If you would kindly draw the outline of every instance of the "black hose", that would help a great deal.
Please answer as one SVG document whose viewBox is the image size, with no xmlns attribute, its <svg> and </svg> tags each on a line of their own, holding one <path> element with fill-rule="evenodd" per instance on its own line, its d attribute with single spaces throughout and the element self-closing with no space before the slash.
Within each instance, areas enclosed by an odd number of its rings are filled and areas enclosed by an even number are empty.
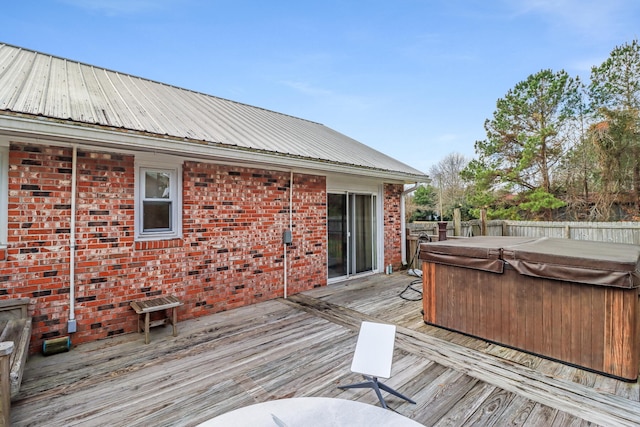
<svg viewBox="0 0 640 427">
<path fill-rule="evenodd" d="M 403 299 L 409 301 L 418 301 L 422 300 L 422 279 L 415 279 L 410 282 L 408 286 L 398 295 Z M 421 242 L 432 242 L 431 237 L 425 233 L 421 233 L 418 238 L 416 249 L 413 255 L 411 260 L 408 265 L 411 266 L 414 262 L 419 253 L 420 245 Z M 404 294 L 409 291 L 410 291 L 419 295 L 416 297 L 405 296 Z M 421 287 L 419 289 L 415 288 L 415 285 L 419 285 Z"/>
<path fill-rule="evenodd" d="M 421 289 L 417 289 L 413 286 L 416 285 L 416 284 L 422 286 L 422 280 L 420 279 L 416 279 L 418 280 L 414 280 L 398 295 L 403 299 L 409 301 L 418 301 L 422 300 L 422 291 Z M 408 291 L 411 291 L 418 294 L 418 296 L 416 297 L 411 297 L 403 295 Z"/>
</svg>

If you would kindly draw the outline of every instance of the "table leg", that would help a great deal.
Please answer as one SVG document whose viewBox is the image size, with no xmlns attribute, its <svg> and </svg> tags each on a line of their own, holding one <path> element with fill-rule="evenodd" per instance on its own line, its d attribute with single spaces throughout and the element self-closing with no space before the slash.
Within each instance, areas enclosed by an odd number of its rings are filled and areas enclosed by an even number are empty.
<svg viewBox="0 0 640 427">
<path fill-rule="evenodd" d="M 146 312 L 148 313 L 145 313 L 145 344 L 148 344 L 149 342 L 149 337 L 150 317 L 150 313 Z"/>
<path fill-rule="evenodd" d="M 177 335 L 177 307 L 173 307 L 172 310 L 173 318 L 172 322 L 173 328 L 173 336 L 176 337 Z"/>
</svg>

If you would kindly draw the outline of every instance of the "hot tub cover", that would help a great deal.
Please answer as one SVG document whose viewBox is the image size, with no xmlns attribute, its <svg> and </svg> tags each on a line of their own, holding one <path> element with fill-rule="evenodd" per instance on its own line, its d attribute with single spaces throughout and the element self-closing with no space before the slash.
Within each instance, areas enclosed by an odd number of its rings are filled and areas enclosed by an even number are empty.
<svg viewBox="0 0 640 427">
<path fill-rule="evenodd" d="M 480 236 L 476 237 L 425 243 L 420 244 L 419 259 L 421 260 L 435 263 L 474 269 L 502 274 L 504 266 L 504 262 L 501 256 L 501 251 L 504 246 L 511 245 L 517 245 L 535 240 L 535 238 L 525 237 L 509 237 Z"/>
<path fill-rule="evenodd" d="M 515 244 L 503 245 L 501 257 L 518 272 L 523 275 L 597 285 L 611 286 L 623 288 L 636 288 L 640 286 L 640 246 L 627 244 L 587 241 L 553 238 L 540 238 L 532 241 Z"/>
</svg>

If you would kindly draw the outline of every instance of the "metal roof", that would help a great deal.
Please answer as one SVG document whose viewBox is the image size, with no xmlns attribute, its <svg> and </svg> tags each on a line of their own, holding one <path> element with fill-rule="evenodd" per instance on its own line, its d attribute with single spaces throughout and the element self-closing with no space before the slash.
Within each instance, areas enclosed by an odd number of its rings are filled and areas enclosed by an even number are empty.
<svg viewBox="0 0 640 427">
<path fill-rule="evenodd" d="M 253 150 L 290 157 L 380 171 L 386 171 L 410 181 L 427 179 L 424 173 L 321 124 L 256 107 L 94 66 L 5 44 L 0 44 L 0 114 L 18 114 L 108 128 L 134 131 L 158 137 L 174 139 L 176 144 L 193 141 L 243 150 Z"/>
</svg>

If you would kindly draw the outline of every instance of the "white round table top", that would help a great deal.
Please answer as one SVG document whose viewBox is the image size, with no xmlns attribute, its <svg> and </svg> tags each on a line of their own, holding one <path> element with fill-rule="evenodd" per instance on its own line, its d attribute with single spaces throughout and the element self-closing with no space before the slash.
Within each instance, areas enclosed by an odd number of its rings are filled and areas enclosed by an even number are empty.
<svg viewBox="0 0 640 427">
<path fill-rule="evenodd" d="M 283 427 L 348 426 L 371 426 L 418 427 L 422 425 L 388 409 L 355 401 L 333 398 L 313 397 L 295 398 L 274 400 L 243 407 L 218 416 L 200 424 L 198 427 L 243 427 Z"/>
</svg>

